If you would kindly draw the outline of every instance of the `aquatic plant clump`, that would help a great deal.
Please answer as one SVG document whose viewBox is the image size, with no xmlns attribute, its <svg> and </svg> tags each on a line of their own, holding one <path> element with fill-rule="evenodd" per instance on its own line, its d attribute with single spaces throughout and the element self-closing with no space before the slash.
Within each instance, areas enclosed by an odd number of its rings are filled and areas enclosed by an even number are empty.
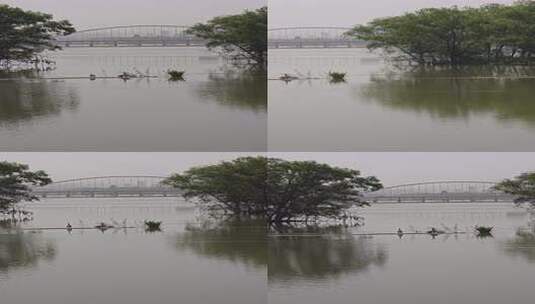
<svg viewBox="0 0 535 304">
<path fill-rule="evenodd" d="M 329 72 L 328 74 L 330 82 L 333 83 L 345 82 L 346 80 L 346 73 L 338 72 Z"/>
<path fill-rule="evenodd" d="M 488 236 L 492 236 L 491 232 L 493 228 L 494 227 L 480 226 L 476 226 L 475 229 L 477 233 L 478 236 L 483 237 Z"/>
<path fill-rule="evenodd" d="M 161 226 L 162 222 L 160 221 L 155 221 L 147 220 L 144 222 L 145 228 L 145 230 L 149 232 L 161 231 Z"/>
<path fill-rule="evenodd" d="M 167 73 L 170 81 L 184 81 L 185 79 L 184 80 L 185 71 L 171 70 L 170 69 Z"/>
</svg>

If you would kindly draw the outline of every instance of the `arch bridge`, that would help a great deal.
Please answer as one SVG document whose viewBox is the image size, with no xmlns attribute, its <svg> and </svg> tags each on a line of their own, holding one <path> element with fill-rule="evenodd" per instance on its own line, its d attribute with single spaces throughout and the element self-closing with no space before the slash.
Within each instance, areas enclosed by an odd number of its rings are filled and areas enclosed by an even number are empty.
<svg viewBox="0 0 535 304">
<path fill-rule="evenodd" d="M 123 25 L 121 26 L 116 26 L 96 28 L 78 31 L 72 34 L 65 36 L 59 36 L 56 41 L 60 46 L 71 47 L 107 47 L 130 46 L 203 46 L 207 43 L 204 40 L 186 32 L 189 26 L 173 25 Z"/>
<path fill-rule="evenodd" d="M 268 47 L 271 48 L 345 48 L 365 47 L 366 46 L 365 42 L 356 39 L 345 34 L 352 28 L 348 27 L 327 27 L 315 26 L 313 27 L 285 27 L 268 29 Z"/>
<path fill-rule="evenodd" d="M 34 194 L 42 198 L 50 197 L 57 198 L 86 197 L 84 198 L 109 197 L 176 197 L 181 195 L 181 191 L 177 189 L 162 183 L 166 177 L 160 176 L 102 176 L 98 177 L 90 177 L 73 179 L 58 181 L 45 186 L 34 188 Z"/>
<path fill-rule="evenodd" d="M 510 202 L 515 198 L 512 196 L 493 189 L 497 182 L 485 181 L 434 181 L 432 182 L 427 182 L 406 184 L 387 187 L 377 191 L 364 194 L 364 198 L 372 203 L 421 203 L 442 202 L 446 203 L 465 202 Z"/>
</svg>

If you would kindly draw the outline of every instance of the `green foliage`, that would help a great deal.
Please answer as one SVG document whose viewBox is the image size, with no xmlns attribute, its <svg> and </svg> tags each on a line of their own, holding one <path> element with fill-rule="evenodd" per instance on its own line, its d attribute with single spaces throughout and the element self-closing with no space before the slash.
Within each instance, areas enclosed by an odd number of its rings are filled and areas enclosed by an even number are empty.
<svg viewBox="0 0 535 304">
<path fill-rule="evenodd" d="M 9 69 L 13 63 L 21 63 L 34 64 L 37 66 L 42 63 L 47 64 L 51 62 L 37 55 L 45 50 L 56 50 L 60 48 L 53 43 L 54 35 L 66 35 L 76 31 L 68 20 L 54 21 L 52 15 L 38 12 L 27 11 L 6 5 L 0 5 L 0 66 L 4 69 Z"/>
<path fill-rule="evenodd" d="M 329 72 L 328 74 L 331 83 L 336 83 L 345 82 L 346 73 L 338 72 Z"/>
<path fill-rule="evenodd" d="M 51 183 L 51 180 L 44 171 L 38 171 L 32 172 L 27 165 L 7 162 L 0 162 L 0 212 L 5 214 L 13 211 L 15 205 L 20 202 L 25 201 L 34 201 L 39 199 L 32 194 L 32 190 L 31 187 L 36 185 L 41 186 Z"/>
<path fill-rule="evenodd" d="M 168 73 L 169 79 L 171 81 L 182 81 L 186 80 L 184 78 L 185 71 L 170 70 L 166 73 Z"/>
<path fill-rule="evenodd" d="M 507 179 L 501 182 L 495 186 L 495 189 L 502 192 L 516 196 L 515 203 L 521 204 L 526 203 L 535 204 L 535 172 L 530 172 L 528 173 L 524 173 L 518 176 L 513 179 Z"/>
<path fill-rule="evenodd" d="M 398 58 L 412 63 L 438 65 L 456 65 L 476 63 L 503 63 L 528 64 L 533 61 L 535 50 L 535 38 L 532 33 L 535 29 L 535 1 L 521 1 L 511 5 L 501 5 L 495 4 L 485 5 L 478 8 L 435 8 L 423 9 L 400 16 L 376 19 L 365 25 L 360 25 L 350 30 L 347 34 L 369 42 L 368 47 L 372 49 L 383 49 L 392 54 L 401 54 Z"/>
<path fill-rule="evenodd" d="M 376 177 L 361 177 L 360 172 L 356 170 L 333 167 L 311 161 L 287 161 L 279 159 L 262 157 L 244 157 L 214 165 L 192 168 L 182 174 L 176 174 L 168 178 L 165 183 L 184 190 L 184 197 L 188 199 L 195 198 L 212 210 L 221 210 L 234 215 L 254 216 L 266 218 L 271 224 L 279 224 L 300 221 L 306 221 L 310 218 L 340 218 L 346 216 L 345 212 L 353 205 L 363 205 L 361 191 L 371 191 L 380 189 L 382 185 Z"/>
<path fill-rule="evenodd" d="M 146 228 L 145 230 L 149 232 L 152 232 L 161 231 L 161 226 L 162 222 L 160 221 L 154 221 L 146 220 L 144 223 Z"/>
<path fill-rule="evenodd" d="M 212 48 L 220 48 L 228 55 L 237 60 L 244 60 L 259 65 L 265 65 L 267 62 L 267 6 L 254 11 L 246 11 L 241 14 L 217 17 L 210 20 L 204 24 L 197 24 L 190 28 L 188 32 L 208 41 L 207 47 Z"/>
</svg>

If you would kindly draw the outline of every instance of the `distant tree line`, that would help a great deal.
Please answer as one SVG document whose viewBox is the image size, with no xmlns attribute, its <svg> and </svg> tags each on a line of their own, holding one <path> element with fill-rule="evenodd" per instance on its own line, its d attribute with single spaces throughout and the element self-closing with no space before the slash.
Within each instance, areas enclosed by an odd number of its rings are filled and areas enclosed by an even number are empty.
<svg viewBox="0 0 535 304">
<path fill-rule="evenodd" d="M 535 61 L 535 1 L 529 1 L 518 1 L 511 5 L 491 4 L 485 5 L 478 8 L 460 8 L 455 6 L 450 8 L 427 8 L 399 16 L 376 19 L 365 25 L 358 25 L 346 34 L 367 41 L 369 49 L 382 49 L 395 58 L 421 65 L 453 65 L 476 64 L 515 64 L 528 65 Z"/>
</svg>

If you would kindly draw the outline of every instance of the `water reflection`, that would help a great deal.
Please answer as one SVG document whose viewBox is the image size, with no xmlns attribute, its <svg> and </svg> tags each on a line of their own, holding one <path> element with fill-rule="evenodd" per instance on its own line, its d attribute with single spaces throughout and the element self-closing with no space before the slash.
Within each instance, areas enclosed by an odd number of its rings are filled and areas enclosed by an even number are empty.
<svg viewBox="0 0 535 304">
<path fill-rule="evenodd" d="M 518 77 L 533 76 L 535 70 L 523 68 L 508 68 L 502 67 L 493 69 L 478 68 L 430 70 L 422 69 L 401 73 L 391 73 L 371 76 L 370 82 L 359 89 L 358 94 L 368 101 L 378 102 L 390 108 L 426 113 L 434 117 L 446 119 L 467 119 L 472 115 L 490 113 L 499 121 L 519 120 L 535 126 L 535 105 L 532 101 L 532 89 L 535 79 Z M 498 78 L 506 75 L 508 78 Z"/>
<path fill-rule="evenodd" d="M 253 221 L 231 220 L 220 222 L 205 222 L 198 224 L 188 224 L 184 232 L 177 235 L 175 242 L 176 248 L 180 250 L 189 250 L 193 252 L 197 255 L 240 263 L 255 267 L 266 267 L 267 259 L 266 226 L 264 221 Z"/>
<path fill-rule="evenodd" d="M 16 229 L 12 229 L 0 232 L 0 273 L 8 272 L 13 269 L 22 268 L 28 268 L 37 266 L 38 262 L 41 260 L 49 261 L 55 258 L 57 251 L 55 245 L 52 241 L 43 238 L 42 234 L 34 233 L 26 233 Z"/>
<path fill-rule="evenodd" d="M 267 80 L 265 71 L 226 70 L 220 73 L 211 72 L 208 76 L 208 81 L 200 84 L 197 91 L 202 99 L 214 100 L 223 105 L 243 109 L 248 109 L 257 112 L 265 112 L 267 109 Z"/>
<path fill-rule="evenodd" d="M 47 81 L 33 80 L 30 78 L 23 78 L 15 80 L 0 79 L 0 126 L 7 126 L 16 125 L 36 118 L 60 115 L 64 110 L 71 111 L 75 111 L 79 105 L 79 98 L 75 89 L 69 86 L 63 81 Z"/>
<path fill-rule="evenodd" d="M 294 234 L 286 236 L 280 235 L 270 237 L 268 243 L 268 279 L 270 283 L 282 282 L 289 284 L 297 283 L 303 280 L 315 280 L 336 279 L 345 275 L 354 274 L 368 270 L 371 266 L 376 265 L 380 266 L 385 264 L 387 260 L 387 253 L 384 247 L 374 245 L 370 237 L 354 236 L 341 227 L 334 227 L 328 229 L 314 230 L 306 229 L 304 234 Z"/>
<path fill-rule="evenodd" d="M 535 222 L 531 222 L 528 228 L 519 228 L 516 233 L 515 237 L 503 243 L 503 249 L 505 253 L 513 257 L 520 257 L 525 259 L 531 263 L 535 263 Z"/>
</svg>

